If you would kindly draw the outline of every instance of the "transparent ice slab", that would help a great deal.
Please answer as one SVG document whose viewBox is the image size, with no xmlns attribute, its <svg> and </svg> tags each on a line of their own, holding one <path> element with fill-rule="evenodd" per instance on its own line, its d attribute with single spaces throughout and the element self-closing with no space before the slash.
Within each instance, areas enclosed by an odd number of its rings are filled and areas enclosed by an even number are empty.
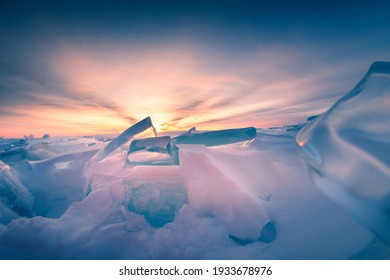
<svg viewBox="0 0 390 280">
<path fill-rule="evenodd" d="M 256 129 L 253 127 L 246 127 L 248 128 L 231 129 L 212 131 L 198 132 L 194 127 L 185 133 L 173 138 L 173 142 L 176 144 L 198 144 L 208 146 L 214 146 L 230 144 L 244 141 L 248 141 L 253 140 L 256 136 Z"/>
<path fill-rule="evenodd" d="M 301 130 L 296 139 L 301 149 L 304 161 L 313 180 L 321 190 L 335 201 L 350 211 L 355 217 L 359 221 L 383 240 L 390 245 L 390 62 L 376 62 L 370 68 L 368 72 L 352 91 L 337 102 L 324 114 L 311 122 Z"/>
</svg>

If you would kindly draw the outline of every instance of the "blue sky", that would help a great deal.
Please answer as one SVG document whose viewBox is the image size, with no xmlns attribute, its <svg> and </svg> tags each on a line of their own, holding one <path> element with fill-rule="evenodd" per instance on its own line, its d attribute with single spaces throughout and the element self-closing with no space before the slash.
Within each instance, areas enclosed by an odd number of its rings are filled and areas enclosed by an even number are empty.
<svg viewBox="0 0 390 280">
<path fill-rule="evenodd" d="M 322 113 L 356 84 L 373 61 L 390 60 L 390 28 L 389 5 L 384 1 L 27 1 L 2 1 L 0 8 L 0 136 L 17 137 L 26 134 L 80 135 L 119 132 L 138 120 L 150 115 L 160 130 L 186 129 L 196 125 L 200 129 L 216 129 L 247 126 L 266 127 L 302 122 L 310 115 Z"/>
</svg>

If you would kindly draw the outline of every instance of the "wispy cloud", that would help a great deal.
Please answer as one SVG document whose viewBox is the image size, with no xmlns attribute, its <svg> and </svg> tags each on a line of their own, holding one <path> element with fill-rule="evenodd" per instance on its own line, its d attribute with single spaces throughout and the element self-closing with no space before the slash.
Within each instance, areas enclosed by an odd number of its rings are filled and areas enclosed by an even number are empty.
<svg viewBox="0 0 390 280">
<path fill-rule="evenodd" d="M 299 7 L 287 1 L 281 6 L 273 1 L 239 4 L 227 3 L 223 5 L 200 1 L 168 7 L 164 4 L 131 3 L 82 5 L 50 3 L 34 3 L 22 7 L 10 1 L 0 11 L 0 42 L 0 134 L 14 136 L 31 133 L 92 134 L 99 131 L 120 131 L 149 114 L 161 129 L 187 129 L 196 125 L 201 129 L 216 129 L 236 126 L 274 126 L 303 121 L 309 116 L 326 110 L 335 101 L 353 87 L 373 60 L 390 60 L 389 19 L 386 9 L 354 3 L 354 10 L 342 3 L 338 6 L 317 3 Z"/>
<path fill-rule="evenodd" d="M 1 126 L 9 128 L 11 122 L 22 131 L 46 131 L 50 129 L 64 133 L 85 134 L 87 126 L 89 133 L 111 130 L 119 132 L 136 121 L 148 115 L 164 130 L 177 129 L 183 130 L 196 125 L 201 129 L 215 129 L 244 126 L 268 127 L 304 121 L 308 116 L 324 111 L 356 83 L 361 73 L 356 74 L 357 64 L 346 61 L 329 63 L 315 51 L 309 51 L 301 45 L 273 44 L 252 46 L 251 51 L 239 53 L 209 49 L 192 41 L 162 43 L 154 45 L 141 43 L 137 44 L 126 42 L 120 44 L 109 42 L 97 45 L 83 41 L 75 45 L 65 41 L 58 44 L 55 54 L 41 54 L 30 61 L 3 58 L 1 62 L 4 67 L 0 72 L 0 104 Z M 30 120 L 32 124 L 23 126 L 18 117 Z"/>
<path fill-rule="evenodd" d="M 297 49 L 285 48 L 280 46 L 262 47 L 250 57 L 244 56 L 239 59 L 220 54 L 215 58 L 204 49 L 188 44 L 147 46 L 142 49 L 119 49 L 114 46 L 104 46 L 108 53 L 102 53 L 101 49 L 90 46 L 79 48 L 64 45 L 58 54 L 49 58 L 38 76 L 30 71 L 32 65 L 25 66 L 22 62 L 17 68 L 25 70 L 0 74 L 0 88 L 6 93 L 1 95 L 0 113 L 9 117 L 11 110 L 15 116 L 22 114 L 48 122 L 55 119 L 60 127 L 74 126 L 77 119 L 84 118 L 84 122 L 100 123 L 106 118 L 106 130 L 110 124 L 119 131 L 137 120 L 149 115 L 164 129 L 184 129 L 198 124 L 201 129 L 212 129 L 233 126 L 267 126 L 302 121 L 311 114 L 325 109 L 330 105 L 327 101 L 336 99 L 340 93 L 338 87 L 343 83 L 334 77 L 340 69 L 315 68 L 315 72 L 307 61 L 313 58 Z M 56 118 L 51 117 L 56 111 Z"/>
</svg>

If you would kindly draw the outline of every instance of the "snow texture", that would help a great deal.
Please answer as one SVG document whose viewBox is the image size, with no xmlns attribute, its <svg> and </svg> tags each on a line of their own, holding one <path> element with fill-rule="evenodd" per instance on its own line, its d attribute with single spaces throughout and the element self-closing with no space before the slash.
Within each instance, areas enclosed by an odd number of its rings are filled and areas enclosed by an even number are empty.
<svg viewBox="0 0 390 280">
<path fill-rule="evenodd" d="M 245 145 L 235 144 L 212 147 L 200 145 L 179 145 L 180 166 L 138 166 L 131 168 L 123 168 L 123 155 L 119 149 L 100 161 L 92 159 L 93 150 L 81 152 L 77 143 L 84 143 L 85 138 L 50 142 L 53 148 L 65 150 L 65 154 L 38 161 L 22 160 L 11 167 L 36 199 L 33 209 L 37 212 L 34 217 L 18 218 L 0 228 L 0 258 L 5 259 L 343 259 L 371 256 L 373 236 L 314 187 L 302 166 L 295 141 L 296 131 L 279 130 L 272 133 L 259 129 L 255 140 Z M 91 138 L 88 143 L 97 143 L 92 147 L 101 145 L 103 138 Z M 387 253 L 382 247 L 375 246 L 379 257 Z M 73 146 L 65 149 L 64 143 Z M 83 144 L 85 150 L 91 148 Z"/>
<path fill-rule="evenodd" d="M 380 238 L 390 245 L 390 109 L 390 62 L 376 62 L 371 67 L 366 75 L 351 92 L 341 99 L 328 111 L 305 127 L 297 137 L 297 143 L 301 148 L 305 162 L 311 176 L 321 190 L 335 201 L 350 211 L 358 221 L 374 232 Z"/>
</svg>

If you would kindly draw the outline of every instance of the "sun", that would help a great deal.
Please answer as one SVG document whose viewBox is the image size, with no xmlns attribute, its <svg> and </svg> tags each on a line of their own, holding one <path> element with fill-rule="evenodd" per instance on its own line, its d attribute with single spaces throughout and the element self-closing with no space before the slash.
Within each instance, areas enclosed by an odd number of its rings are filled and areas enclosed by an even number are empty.
<svg viewBox="0 0 390 280">
<path fill-rule="evenodd" d="M 154 122 L 153 120 L 153 125 L 156 131 L 159 132 L 161 131 L 161 124 L 158 122 Z"/>
</svg>

